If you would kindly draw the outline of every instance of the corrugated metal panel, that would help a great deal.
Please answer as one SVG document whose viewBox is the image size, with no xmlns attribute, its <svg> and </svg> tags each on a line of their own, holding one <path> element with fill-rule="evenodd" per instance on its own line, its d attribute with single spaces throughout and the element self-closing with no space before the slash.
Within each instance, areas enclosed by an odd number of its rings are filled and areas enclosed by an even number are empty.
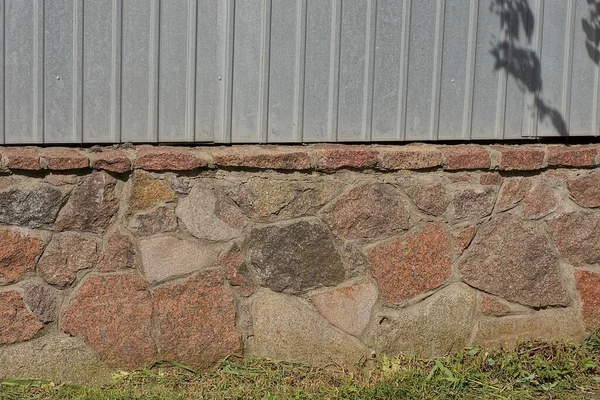
<svg viewBox="0 0 600 400">
<path fill-rule="evenodd" d="M 258 143 L 513 139 L 541 136 L 587 136 L 600 134 L 600 32 L 599 1 L 557 0 L 83 0 L 0 0 L 0 143 L 40 143 L 181 142 Z"/>
</svg>

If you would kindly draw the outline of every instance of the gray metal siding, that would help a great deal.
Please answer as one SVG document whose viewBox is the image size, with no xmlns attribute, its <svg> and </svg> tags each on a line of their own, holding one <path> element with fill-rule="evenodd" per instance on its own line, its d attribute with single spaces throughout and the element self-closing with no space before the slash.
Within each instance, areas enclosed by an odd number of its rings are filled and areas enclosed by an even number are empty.
<svg viewBox="0 0 600 400">
<path fill-rule="evenodd" d="M 0 144 L 159 142 L 272 143 L 469 140 L 494 140 L 562 136 L 600 135 L 600 50 L 597 43 L 600 38 L 599 0 L 0 0 Z"/>
</svg>

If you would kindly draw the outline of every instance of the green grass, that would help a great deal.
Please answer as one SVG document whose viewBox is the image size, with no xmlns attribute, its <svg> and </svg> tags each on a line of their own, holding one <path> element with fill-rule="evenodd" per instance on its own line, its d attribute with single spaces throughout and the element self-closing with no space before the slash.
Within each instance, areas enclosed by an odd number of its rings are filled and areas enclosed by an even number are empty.
<svg viewBox="0 0 600 400">
<path fill-rule="evenodd" d="M 102 387 L 77 387 L 40 381 L 0 381 L 0 399 L 95 399 L 104 400 L 159 399 L 163 400 L 190 399 L 463 399 L 600 399 L 600 334 L 590 336 L 582 345 L 550 345 L 535 343 L 525 344 L 512 351 L 484 352 L 476 348 L 448 357 L 431 360 L 424 360 L 406 357 L 385 358 L 371 367 L 357 372 L 322 370 L 284 363 L 254 360 L 227 360 L 208 372 L 196 373 L 181 364 L 158 364 L 150 369 L 116 376 L 113 384 Z"/>
</svg>

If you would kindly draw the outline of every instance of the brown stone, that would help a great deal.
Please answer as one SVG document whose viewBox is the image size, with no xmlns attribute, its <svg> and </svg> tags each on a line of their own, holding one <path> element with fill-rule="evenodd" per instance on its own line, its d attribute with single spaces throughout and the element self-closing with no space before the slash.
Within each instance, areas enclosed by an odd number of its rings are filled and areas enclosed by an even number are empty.
<svg viewBox="0 0 600 400">
<path fill-rule="evenodd" d="M 454 219 L 462 220 L 460 219 L 482 218 L 490 215 L 493 209 L 496 198 L 497 189 L 492 186 L 475 186 L 473 187 L 463 187 L 455 190 L 451 203 L 452 205 L 452 215 Z"/>
<path fill-rule="evenodd" d="M 392 170 L 416 170 L 433 168 L 442 166 L 444 162 L 443 158 L 443 154 L 438 148 L 430 146 L 387 146 L 384 148 L 379 149 L 379 167 L 383 169 Z"/>
<path fill-rule="evenodd" d="M 426 182 L 418 181 L 414 181 L 412 184 L 404 188 L 406 192 L 415 205 L 421 210 L 433 216 L 440 216 L 445 212 L 450 202 L 450 198 L 445 188 L 442 184 L 427 184 Z"/>
<path fill-rule="evenodd" d="M 592 272 L 581 270 L 576 270 L 576 285 L 580 298 L 585 327 L 588 332 L 594 332 L 600 329 L 600 275 Z"/>
<path fill-rule="evenodd" d="M 213 270 L 204 272 L 184 283 L 164 286 L 154 291 L 153 296 L 156 303 L 157 317 L 161 335 L 161 356 L 166 359 L 177 361 L 196 368 L 206 368 L 222 360 L 229 355 L 241 352 L 243 345 L 241 335 L 236 329 L 235 324 L 236 317 L 233 296 L 224 286 L 224 278 L 219 271 Z"/>
<path fill-rule="evenodd" d="M 504 180 L 503 178 L 499 173 L 495 172 L 490 172 L 492 173 L 484 173 L 480 175 L 479 183 L 483 185 L 486 185 L 501 186 Z"/>
<path fill-rule="evenodd" d="M 392 185 L 375 183 L 373 184 L 363 184 L 355 187 L 341 196 L 331 205 L 327 207 L 324 213 L 324 217 L 337 235 L 347 239 L 371 238 L 389 235 L 407 229 L 409 225 L 409 214 L 405 203 L 400 194 Z"/>
<path fill-rule="evenodd" d="M 114 232 L 109 238 L 107 242 L 103 253 L 98 264 L 97 269 L 101 271 L 115 271 L 134 267 L 135 259 L 135 248 L 130 238 L 118 232 Z"/>
<path fill-rule="evenodd" d="M 507 147 L 498 146 L 493 148 L 500 153 L 501 159 L 499 168 L 502 170 L 516 170 L 520 171 L 537 170 L 543 168 L 546 153 L 544 148 L 538 148 L 521 146 Z"/>
<path fill-rule="evenodd" d="M 459 228 L 453 232 L 452 237 L 455 251 L 458 256 L 462 255 L 466 249 L 471 243 L 475 235 L 476 231 L 476 226 L 467 226 Z"/>
<path fill-rule="evenodd" d="M 95 153 L 90 153 L 90 158 L 93 169 L 102 170 L 117 173 L 125 173 L 131 171 L 132 168 L 132 164 L 125 152 L 118 150 L 109 150 Z"/>
<path fill-rule="evenodd" d="M 137 214 L 131 217 L 129 227 L 140 236 L 150 236 L 159 233 L 170 232 L 176 230 L 177 226 L 177 219 L 174 208 L 164 206 L 163 207 L 159 207 L 147 213 Z"/>
<path fill-rule="evenodd" d="M 41 169 L 39 149 L 35 147 L 15 147 L 11 148 L 2 148 L 1 153 L 7 158 L 7 167 L 12 170 L 39 170 Z"/>
<path fill-rule="evenodd" d="M 596 157 L 598 153 L 598 147 L 594 146 L 571 146 L 557 145 L 548 147 L 548 165 L 553 166 L 576 167 L 590 167 L 596 165 Z"/>
<path fill-rule="evenodd" d="M 219 167 L 239 167 L 263 169 L 284 170 L 306 170 L 311 168 L 311 164 L 310 157 L 307 150 L 303 148 L 288 148 L 277 146 L 237 146 L 233 147 L 224 147 L 215 149 L 210 152 L 214 160 L 215 165 Z"/>
<path fill-rule="evenodd" d="M 489 152 L 485 147 L 476 145 L 467 145 L 465 146 L 452 146 L 444 147 L 442 150 L 446 158 L 446 162 L 443 169 L 450 170 L 489 169 L 491 166 L 491 160 Z"/>
<path fill-rule="evenodd" d="M 332 145 L 321 145 L 323 146 L 314 147 L 316 156 L 316 165 L 318 169 L 329 171 L 345 168 L 373 168 L 377 163 L 377 151 L 370 147 L 354 146 Z"/>
<path fill-rule="evenodd" d="M 227 279 L 230 285 L 236 288 L 238 293 L 244 297 L 248 297 L 254 293 L 254 283 L 252 275 L 248 265 L 245 260 L 242 252 L 238 245 L 235 242 L 229 249 L 220 255 L 219 262 L 225 273 Z"/>
<path fill-rule="evenodd" d="M 478 307 L 479 312 L 485 315 L 497 317 L 501 317 L 505 316 L 509 314 L 511 310 L 509 306 L 503 303 L 492 297 L 488 296 L 484 296 L 481 302 Z"/>
<path fill-rule="evenodd" d="M 89 167 L 89 161 L 86 155 L 80 151 L 68 148 L 47 148 L 42 151 L 41 158 L 42 162 L 48 169 L 55 170 L 69 170 L 84 169 Z"/>
<path fill-rule="evenodd" d="M 132 182 L 131 192 L 129 200 L 129 207 L 130 211 L 141 211 L 150 209 L 167 202 L 173 201 L 175 197 L 174 193 L 165 185 L 163 181 L 151 178 L 149 174 L 145 172 L 138 171 L 133 175 Z"/>
<path fill-rule="evenodd" d="M 533 307 L 564 306 L 570 304 L 570 297 L 562 282 L 564 282 L 553 247 L 547 239 L 542 229 L 538 226 L 527 225 L 519 220 L 508 217 L 500 217 L 485 223 L 480 226 L 476 237 L 459 265 L 464 281 L 471 286 L 510 301 Z"/>
<path fill-rule="evenodd" d="M 156 353 L 156 348 L 152 335 L 152 300 L 146 284 L 139 275 L 101 275 L 91 277 L 82 285 L 75 298 L 63 314 L 60 322 L 61 328 L 64 332 L 82 337 L 86 343 L 96 350 L 107 363 L 115 367 L 131 369 L 141 367 L 154 360 Z"/>
<path fill-rule="evenodd" d="M 572 179 L 567 182 L 568 188 L 576 203 L 583 207 L 595 208 L 600 206 L 600 171 L 594 171 L 592 173 Z"/>
<path fill-rule="evenodd" d="M 152 171 L 187 171 L 208 166 L 208 159 L 204 156 L 198 156 L 188 149 L 181 149 L 173 147 L 162 147 L 144 147 L 139 150 L 135 162 L 135 167 L 141 169 Z"/>
<path fill-rule="evenodd" d="M 43 243 L 41 239 L 30 234 L 24 231 L 0 229 L 0 285 L 3 285 L 14 282 L 22 278 L 26 273 L 34 271 L 37 258 L 41 255 L 43 247 Z"/>
<path fill-rule="evenodd" d="M 518 178 L 506 178 L 501 188 L 497 205 L 498 211 L 506 211 L 513 208 L 521 202 L 530 191 L 532 186 L 532 182 L 530 179 L 517 177 Z"/>
<path fill-rule="evenodd" d="M 354 336 L 359 336 L 369 323 L 371 316 L 371 312 L 378 298 L 378 293 L 377 286 L 373 284 L 370 280 L 366 280 L 359 283 L 349 286 L 339 288 L 326 292 L 314 295 L 311 298 L 318 311 L 333 325 Z"/>
<path fill-rule="evenodd" d="M 72 193 L 67 203 L 60 212 L 56 221 L 56 226 L 62 230 L 74 230 L 101 233 L 108 227 L 112 218 L 118 210 L 120 201 L 116 186 L 118 181 L 105 172 L 94 172 L 77 188 Z"/>
<path fill-rule="evenodd" d="M 369 259 L 373 275 L 380 289 L 382 298 L 391 303 L 400 303 L 441 286 L 452 274 L 451 264 L 452 258 L 449 235 L 443 224 L 432 224 L 418 231 L 405 236 L 376 246 L 369 251 Z"/>
<path fill-rule="evenodd" d="M 53 186 L 66 186 L 77 185 L 81 182 L 82 178 L 78 175 L 64 174 L 50 173 L 43 178 L 43 182 Z"/>
<path fill-rule="evenodd" d="M 23 299 L 31 312 L 42 322 L 50 322 L 56 320 L 61 298 L 60 291 L 39 281 L 35 280 L 36 281 L 30 281 L 22 285 L 23 295 Z"/>
<path fill-rule="evenodd" d="M 561 256 L 565 258 L 569 263 L 576 264 L 595 264 L 600 263 L 600 230 L 600 215 L 593 213 L 574 212 L 562 215 L 549 221 L 549 224 L 553 231 L 553 236 Z"/>
<path fill-rule="evenodd" d="M 33 338 L 44 325 L 41 321 L 36 318 L 27 308 L 19 292 L 15 291 L 9 291 L 7 292 L 0 292 L 0 345 L 4 344 L 8 344 L 25 341 Z"/>
<path fill-rule="evenodd" d="M 544 217 L 556 209 L 558 205 L 558 199 L 551 188 L 542 182 L 534 187 L 532 191 L 527 195 L 523 202 L 523 217 L 526 219 L 539 219 Z"/>
<path fill-rule="evenodd" d="M 97 243 L 94 236 L 73 232 L 56 233 L 47 247 L 38 264 L 38 273 L 45 281 L 51 284 L 61 286 L 66 286 L 75 281 L 78 271 L 94 268 L 97 260 Z"/>
<path fill-rule="evenodd" d="M 476 174 L 466 173 L 448 173 L 447 176 L 448 180 L 453 183 L 477 183 L 477 176 Z"/>
</svg>

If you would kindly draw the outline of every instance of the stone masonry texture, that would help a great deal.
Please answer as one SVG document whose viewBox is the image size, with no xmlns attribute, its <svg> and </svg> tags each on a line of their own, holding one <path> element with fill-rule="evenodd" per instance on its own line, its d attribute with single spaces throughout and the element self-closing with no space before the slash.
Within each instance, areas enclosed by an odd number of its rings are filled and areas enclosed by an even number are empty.
<svg viewBox="0 0 600 400">
<path fill-rule="evenodd" d="M 577 341 L 600 326 L 600 155 L 597 145 L 333 145 L 299 146 L 240 146 L 218 147 L 119 146 L 86 148 L 0 147 L 0 379 L 44 378 L 70 383 L 107 382 L 114 371 L 147 367 L 156 361 L 169 360 L 205 369 L 232 355 L 258 356 L 322 367 L 334 365 L 354 368 L 383 355 L 437 356 L 468 347 L 510 347 L 523 340 Z"/>
</svg>

